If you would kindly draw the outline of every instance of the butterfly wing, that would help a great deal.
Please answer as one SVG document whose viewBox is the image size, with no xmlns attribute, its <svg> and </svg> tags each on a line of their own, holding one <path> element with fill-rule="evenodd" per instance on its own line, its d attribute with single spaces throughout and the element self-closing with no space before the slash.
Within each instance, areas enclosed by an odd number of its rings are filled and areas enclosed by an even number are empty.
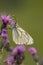
<svg viewBox="0 0 43 65">
<path fill-rule="evenodd" d="M 29 45 L 33 44 L 33 38 L 29 35 L 31 34 L 29 34 L 19 26 L 18 27 L 13 29 L 12 32 L 13 41 L 17 44 L 22 44 Z"/>
</svg>

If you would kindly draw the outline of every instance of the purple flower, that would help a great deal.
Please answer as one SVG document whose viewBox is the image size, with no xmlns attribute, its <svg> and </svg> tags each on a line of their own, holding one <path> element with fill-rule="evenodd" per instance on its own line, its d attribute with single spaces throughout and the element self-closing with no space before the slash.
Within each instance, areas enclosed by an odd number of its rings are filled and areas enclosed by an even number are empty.
<svg viewBox="0 0 43 65">
<path fill-rule="evenodd" d="M 20 45 L 19 47 L 18 45 L 18 50 L 19 52 L 24 53 L 25 51 L 25 46 L 24 45 Z"/>
<path fill-rule="evenodd" d="M 33 47 L 32 47 L 28 49 L 28 52 L 31 54 L 36 54 L 37 52 L 37 50 Z"/>
<path fill-rule="evenodd" d="M 7 37 L 8 31 L 5 29 L 3 29 L 1 35 L 3 37 Z"/>
<path fill-rule="evenodd" d="M 13 49 L 12 55 L 13 55 L 17 65 L 21 64 L 25 57 L 24 55 L 25 49 L 26 48 L 22 45 L 18 46 L 17 47 Z"/>
<path fill-rule="evenodd" d="M 7 21 L 9 17 L 7 15 L 3 15 L 2 14 L 1 19 L 3 23 L 7 23 Z"/>
<path fill-rule="evenodd" d="M 8 15 L 9 16 L 5 15 L 3 15 L 2 14 L 1 19 L 3 23 L 8 23 L 10 25 L 14 24 L 14 23 L 10 16 Z"/>
<path fill-rule="evenodd" d="M 14 57 L 13 56 L 9 56 L 7 59 L 7 62 L 13 64 L 14 62 Z"/>
<path fill-rule="evenodd" d="M 14 23 L 12 19 L 9 19 L 8 22 L 9 25 L 13 25 Z"/>
<path fill-rule="evenodd" d="M 3 33 L 7 33 L 8 32 L 7 29 L 3 29 L 2 31 Z"/>
<path fill-rule="evenodd" d="M 25 51 L 25 47 L 22 45 L 18 46 L 17 47 L 13 49 L 12 54 L 15 54 L 13 55 L 20 53 L 24 53 Z"/>
</svg>

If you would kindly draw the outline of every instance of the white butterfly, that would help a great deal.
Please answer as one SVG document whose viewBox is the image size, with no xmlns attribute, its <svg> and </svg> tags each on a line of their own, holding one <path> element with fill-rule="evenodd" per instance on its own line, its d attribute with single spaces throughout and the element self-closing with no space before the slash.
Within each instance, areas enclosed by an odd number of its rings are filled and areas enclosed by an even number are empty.
<svg viewBox="0 0 43 65">
<path fill-rule="evenodd" d="M 24 30 L 17 24 L 15 25 L 17 26 L 12 29 L 12 34 L 13 40 L 16 44 L 21 45 L 19 44 L 31 45 L 35 42 L 34 41 L 33 38 L 29 35 L 31 34 L 29 34 Z"/>
</svg>

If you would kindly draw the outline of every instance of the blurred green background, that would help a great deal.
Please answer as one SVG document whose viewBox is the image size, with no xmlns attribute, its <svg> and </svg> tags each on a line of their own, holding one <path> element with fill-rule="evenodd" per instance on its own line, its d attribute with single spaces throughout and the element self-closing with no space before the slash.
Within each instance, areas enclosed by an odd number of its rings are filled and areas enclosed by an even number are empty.
<svg viewBox="0 0 43 65">
<path fill-rule="evenodd" d="M 36 49 L 37 47 L 38 54 L 40 59 L 41 58 L 43 57 L 43 0 L 0 0 L 0 14 L 3 13 L 13 15 L 15 15 L 17 21 L 20 26 L 24 29 L 33 37 L 34 41 L 34 45 L 31 46 L 34 46 Z M 35 63 L 32 58 L 30 54 L 28 54 L 28 49 L 30 46 L 26 46 L 26 54 L 25 52 L 26 57 L 24 61 L 24 65 L 35 65 Z M 13 44 L 14 48 L 16 46 L 12 40 L 11 34 L 12 34 L 11 30 L 9 30 L 9 37 L 11 45 L 12 46 Z M 0 59 L 0 65 L 3 65 L 2 61 L 6 56 L 7 52 L 4 51 L 3 55 L 3 59 Z M 1 26 L 1 22 L 0 24 Z M 14 18 L 14 17 L 13 16 L 13 18 Z"/>
</svg>

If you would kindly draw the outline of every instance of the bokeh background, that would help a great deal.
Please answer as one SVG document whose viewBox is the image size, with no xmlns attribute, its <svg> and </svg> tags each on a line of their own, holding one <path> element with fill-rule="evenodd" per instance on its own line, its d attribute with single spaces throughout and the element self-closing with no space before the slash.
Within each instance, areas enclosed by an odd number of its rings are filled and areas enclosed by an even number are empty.
<svg viewBox="0 0 43 65">
<path fill-rule="evenodd" d="M 40 58 L 42 58 L 43 56 L 43 0 L 0 0 L 0 14 L 3 13 L 10 14 L 11 15 L 15 15 L 17 23 L 24 29 L 33 37 L 34 41 L 34 45 L 31 45 L 33 46 L 37 49 L 39 57 Z M 35 65 L 35 63 L 32 58 L 30 54 L 28 54 L 28 49 L 30 46 L 26 46 L 26 51 L 25 55 L 26 57 L 23 63 L 25 64 L 23 65 Z M 8 35 L 10 42 L 11 46 L 15 46 L 14 47 L 16 46 L 13 41 L 12 38 L 12 32 L 10 29 Z M 3 65 L 2 61 L 4 60 L 7 55 L 7 52 L 4 50 L 2 59 L 0 59 L 0 65 Z M 0 24 L 1 26 L 1 22 Z M 14 16 L 13 17 L 14 19 Z M 0 54 L 0 56 L 1 56 L 1 55 Z"/>
</svg>

